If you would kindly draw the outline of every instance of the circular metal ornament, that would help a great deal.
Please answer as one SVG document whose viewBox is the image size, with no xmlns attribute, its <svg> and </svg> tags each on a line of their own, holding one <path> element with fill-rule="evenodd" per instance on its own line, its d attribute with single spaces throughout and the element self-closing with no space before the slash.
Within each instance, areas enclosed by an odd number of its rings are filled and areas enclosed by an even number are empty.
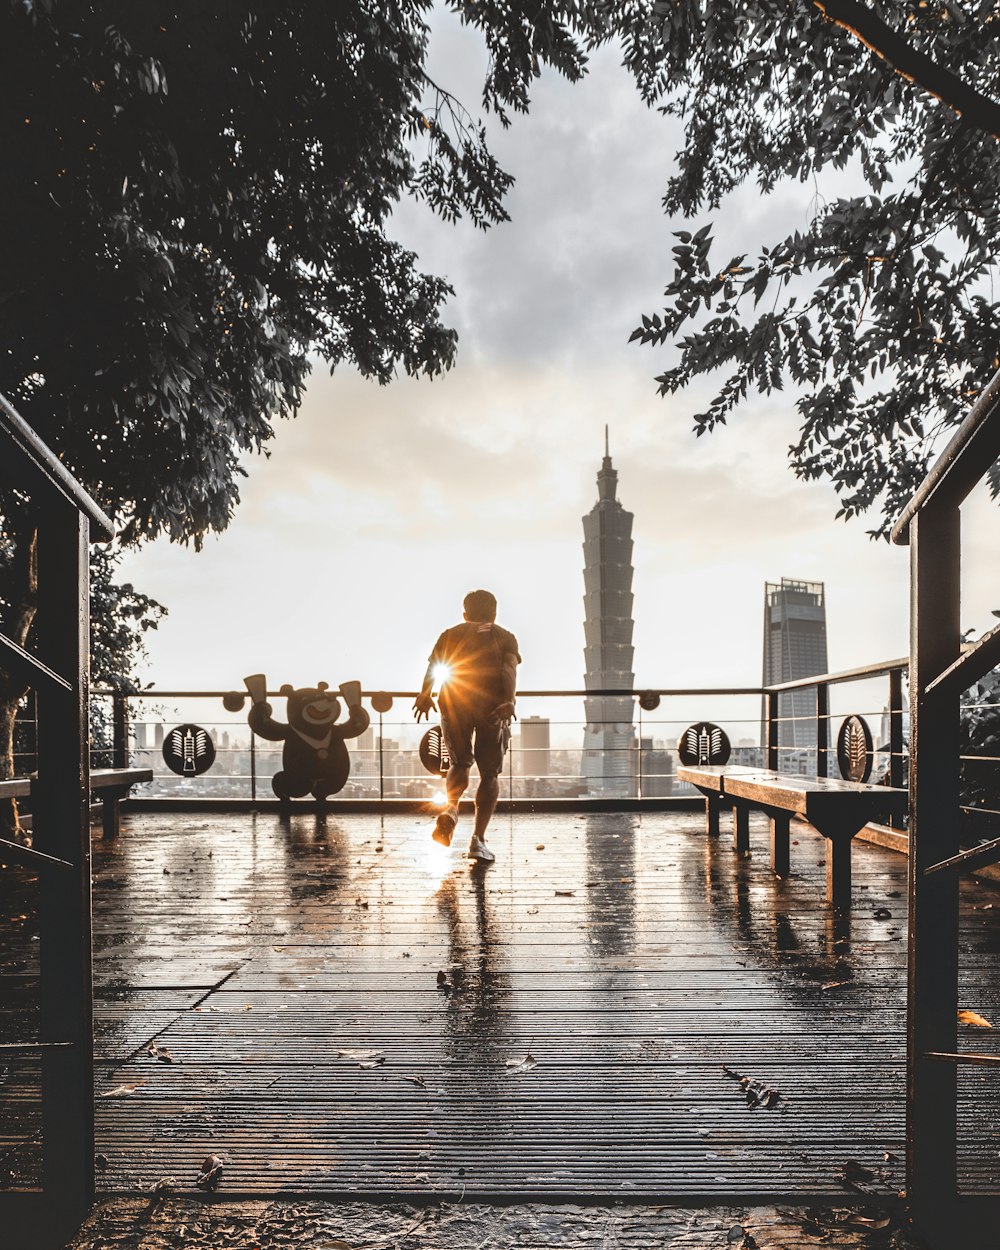
<svg viewBox="0 0 1000 1250">
<path fill-rule="evenodd" d="M 422 764 L 427 771 L 436 775 L 446 773 L 451 766 L 443 736 L 443 731 L 438 724 L 428 729 L 421 740 L 419 747 L 419 756 Z"/>
<path fill-rule="evenodd" d="M 371 703 L 374 710 L 378 713 L 384 713 L 390 711 L 393 705 L 392 697 L 387 692 L 376 692 L 371 697 Z"/>
<path fill-rule="evenodd" d="M 853 714 L 845 719 L 840 728 L 837 739 L 837 756 L 841 775 L 845 780 L 864 783 L 870 779 L 873 763 L 873 741 L 870 729 L 863 717 Z"/>
<path fill-rule="evenodd" d="M 240 692 L 231 692 L 223 695 L 222 700 L 225 710 L 233 713 L 242 711 L 245 704 L 245 700 L 246 696 Z"/>
<path fill-rule="evenodd" d="M 213 765 L 216 755 L 215 746 L 208 732 L 202 727 L 192 724 L 184 724 L 173 729 L 165 736 L 162 748 L 163 759 L 171 771 L 183 777 L 195 777 L 207 772 Z"/>
<path fill-rule="evenodd" d="M 678 740 L 677 751 L 681 763 L 686 766 L 724 765 L 728 762 L 731 752 L 731 743 L 725 731 L 715 724 L 707 722 L 701 722 L 692 725 L 682 733 Z"/>
<path fill-rule="evenodd" d="M 642 691 L 638 697 L 639 706 L 646 711 L 656 710 L 660 704 L 660 695 L 653 691 Z"/>
</svg>

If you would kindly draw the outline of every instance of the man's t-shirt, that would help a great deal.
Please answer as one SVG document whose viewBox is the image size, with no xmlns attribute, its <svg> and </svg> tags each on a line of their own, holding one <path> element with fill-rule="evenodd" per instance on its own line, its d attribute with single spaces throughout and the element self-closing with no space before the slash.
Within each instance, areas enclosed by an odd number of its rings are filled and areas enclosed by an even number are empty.
<svg viewBox="0 0 1000 1250">
<path fill-rule="evenodd" d="M 517 640 L 513 634 L 494 623 L 464 622 L 443 632 L 436 643 L 430 657 L 430 664 L 447 664 L 449 675 L 442 685 L 439 698 L 442 716 L 470 721 L 485 719 L 506 698 L 502 676 L 504 656 L 511 656 L 520 663 Z"/>
</svg>

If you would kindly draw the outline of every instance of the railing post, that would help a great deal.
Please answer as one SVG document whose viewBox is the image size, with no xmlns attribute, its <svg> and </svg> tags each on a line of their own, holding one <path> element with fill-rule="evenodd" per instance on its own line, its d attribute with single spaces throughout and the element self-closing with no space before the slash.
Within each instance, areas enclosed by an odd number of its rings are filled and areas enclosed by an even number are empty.
<svg viewBox="0 0 1000 1250">
<path fill-rule="evenodd" d="M 829 685 L 825 682 L 819 682 L 816 688 L 816 728 L 817 762 L 816 767 L 817 777 L 826 778 L 828 773 L 829 715 Z"/>
<path fill-rule="evenodd" d="M 766 768 L 774 770 L 778 770 L 779 749 L 779 721 L 778 717 L 779 697 L 777 692 L 769 690 L 765 692 L 766 700 L 767 732 L 767 753 Z"/>
<path fill-rule="evenodd" d="M 256 753 L 256 736 L 252 728 L 250 731 L 250 766 L 251 798 L 252 802 L 256 802 L 257 796 Z"/>
<path fill-rule="evenodd" d="M 127 699 L 124 693 L 120 691 L 115 691 L 112 698 L 112 768 L 125 768 L 129 767 L 128 750 L 128 722 Z"/>
<path fill-rule="evenodd" d="M 383 736 L 383 714 L 381 710 L 378 713 L 379 738 L 378 753 L 379 777 L 379 795 L 380 801 L 384 801 L 384 759 Z"/>
<path fill-rule="evenodd" d="M 902 670 L 894 669 L 889 672 L 889 785 L 900 788 L 904 783 L 903 756 L 903 721 Z"/>
<path fill-rule="evenodd" d="M 62 1210 L 59 1218 L 80 1219 L 93 1199 L 94 1137 L 94 1077 L 92 1001 L 92 928 L 88 744 L 89 650 L 89 567 L 88 522 L 70 503 L 54 498 L 48 501 L 39 524 L 37 637 L 39 658 L 70 682 L 70 691 L 49 683 L 38 688 L 38 778 L 32 790 L 33 833 L 35 849 L 73 863 L 73 872 L 43 871 L 39 889 L 40 1012 L 41 1040 L 71 1044 L 42 1052 L 43 1185 L 49 1202 Z"/>
<path fill-rule="evenodd" d="M 958 906 L 958 873 L 923 874 L 926 868 L 957 853 L 959 846 L 959 697 L 926 696 L 926 686 L 960 655 L 960 514 L 957 506 L 926 506 L 910 522 L 911 570 L 909 888 L 908 1012 L 907 1047 L 907 1191 L 916 1224 L 930 1237 L 952 1227 L 957 1203 L 957 1064 L 926 1059 L 927 1052 L 953 1053 L 957 1050 Z"/>
</svg>

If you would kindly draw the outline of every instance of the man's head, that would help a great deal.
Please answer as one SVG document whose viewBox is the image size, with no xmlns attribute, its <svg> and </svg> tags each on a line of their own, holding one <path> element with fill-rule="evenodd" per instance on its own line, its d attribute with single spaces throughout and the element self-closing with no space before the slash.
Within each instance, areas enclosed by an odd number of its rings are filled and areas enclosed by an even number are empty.
<svg viewBox="0 0 1000 1250">
<path fill-rule="evenodd" d="M 491 592 L 483 589 L 477 589 L 466 595 L 463 603 L 465 619 L 471 622 L 487 623 L 495 621 L 497 608 L 497 600 Z"/>
</svg>

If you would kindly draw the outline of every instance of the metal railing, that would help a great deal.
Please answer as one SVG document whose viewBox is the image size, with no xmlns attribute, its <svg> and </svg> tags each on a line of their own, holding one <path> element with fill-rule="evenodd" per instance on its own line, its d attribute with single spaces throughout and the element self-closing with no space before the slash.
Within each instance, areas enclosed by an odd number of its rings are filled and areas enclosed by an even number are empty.
<svg viewBox="0 0 1000 1250">
<path fill-rule="evenodd" d="M 862 715 L 871 724 L 876 760 L 873 778 L 900 786 L 906 767 L 905 658 L 769 687 L 664 687 L 635 690 L 525 690 L 518 693 L 518 712 L 502 781 L 501 799 L 516 804 L 616 801 L 652 805 L 696 798 L 696 791 L 676 779 L 678 738 L 690 724 L 706 721 L 722 726 L 732 742 L 734 763 L 813 775 L 839 775 L 834 757 L 838 723 L 849 714 Z M 93 696 L 104 713 L 95 719 L 104 729 L 93 748 L 94 765 L 152 767 L 154 782 L 135 791 L 137 799 L 263 803 L 271 799 L 270 777 L 281 768 L 282 743 L 261 739 L 249 729 L 239 692 L 216 690 L 167 690 L 128 695 L 98 689 Z M 362 701 L 372 720 L 364 736 L 348 741 L 352 773 L 335 800 L 391 803 L 435 800 L 441 792 L 441 778 L 421 766 L 417 746 L 428 725 L 415 725 L 411 710 L 415 691 L 362 691 Z M 205 728 L 215 747 L 215 764 L 201 776 L 177 776 L 163 760 L 162 744 L 172 730 L 187 723 Z M 626 722 L 587 721 L 583 702 L 601 699 L 627 701 L 633 712 Z M 809 717 L 786 714 L 781 696 L 805 688 L 816 690 L 816 712 Z M 588 732 L 614 723 L 616 735 L 600 734 L 602 750 L 587 749 Z M 284 719 L 285 697 L 274 691 L 267 695 L 278 721 Z M 762 732 L 760 708 L 766 708 Z"/>
</svg>

